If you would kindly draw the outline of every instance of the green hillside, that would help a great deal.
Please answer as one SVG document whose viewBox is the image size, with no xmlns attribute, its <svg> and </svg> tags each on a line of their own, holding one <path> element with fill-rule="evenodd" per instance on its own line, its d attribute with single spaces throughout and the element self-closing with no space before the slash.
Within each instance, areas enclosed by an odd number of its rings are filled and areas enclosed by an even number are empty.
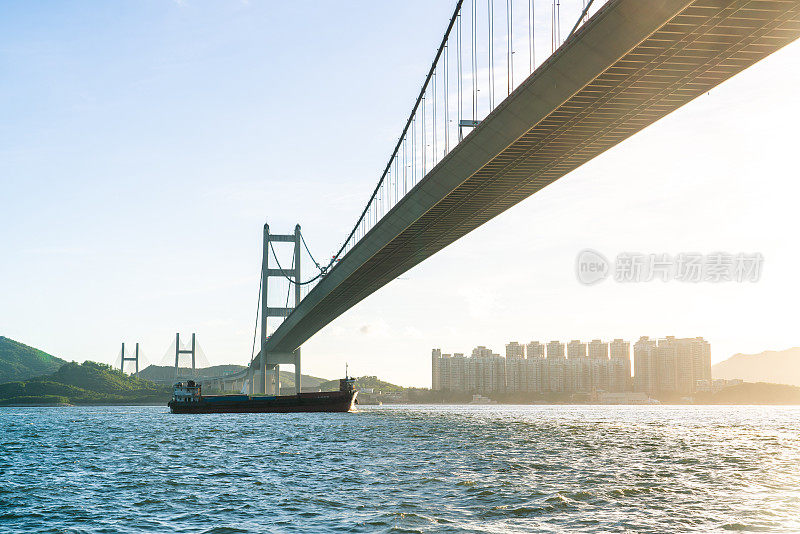
<svg viewBox="0 0 800 534">
<path fill-rule="evenodd" d="M 379 391 L 384 394 L 391 393 L 403 393 L 404 387 L 380 380 L 375 376 L 363 376 L 355 379 L 355 388 L 361 390 L 368 388 L 372 388 L 375 392 Z M 319 386 L 322 391 L 335 391 L 339 389 L 339 379 L 322 382 Z"/>
<path fill-rule="evenodd" d="M 0 336 L 0 384 L 13 381 L 26 380 L 33 377 L 51 373 L 55 371 L 66 362 L 61 359 L 34 348 L 2 336 Z"/>
<path fill-rule="evenodd" d="M 42 404 L 165 404 L 171 396 L 171 387 L 142 379 L 131 377 L 104 364 L 87 361 L 82 364 L 66 363 L 52 374 L 27 380 L 0 384 L 0 405 Z"/>
<path fill-rule="evenodd" d="M 301 376 L 301 386 L 304 388 L 316 388 L 327 382 L 329 380 L 321 378 L 303 374 Z M 288 388 L 295 388 L 295 376 L 293 371 L 280 371 L 280 375 L 281 389 Z"/>
</svg>

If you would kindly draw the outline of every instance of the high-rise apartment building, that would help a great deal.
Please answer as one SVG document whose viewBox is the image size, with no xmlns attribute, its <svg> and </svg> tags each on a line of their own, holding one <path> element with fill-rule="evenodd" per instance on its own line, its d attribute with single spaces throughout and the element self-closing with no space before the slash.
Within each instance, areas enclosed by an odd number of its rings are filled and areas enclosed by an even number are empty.
<svg viewBox="0 0 800 534">
<path fill-rule="evenodd" d="M 669 353 L 674 362 L 674 383 L 674 391 L 680 394 L 689 395 L 696 391 L 697 380 L 710 380 L 710 345 L 702 337 L 694 338 L 676 338 L 670 335 L 666 338 L 659 340 L 659 346 Z"/>
<path fill-rule="evenodd" d="M 611 361 L 615 363 L 615 373 L 612 379 L 612 390 L 617 391 L 629 391 L 631 388 L 631 366 L 630 343 L 621 339 L 614 339 L 609 345 L 609 350 Z"/>
<path fill-rule="evenodd" d="M 611 359 L 622 359 L 630 361 L 630 343 L 621 339 L 615 339 L 609 343 L 609 350 Z"/>
<path fill-rule="evenodd" d="M 694 365 L 694 371 L 695 387 L 698 381 L 703 380 L 710 382 L 712 380 L 711 371 L 711 359 L 710 344 L 701 337 L 697 337 L 692 345 L 692 357 Z"/>
<path fill-rule="evenodd" d="M 636 390 L 652 394 L 668 394 L 691 395 L 696 392 L 698 381 L 709 380 L 711 375 L 710 354 L 710 345 L 702 337 L 694 338 L 677 338 L 670 336 L 657 341 L 642 337 L 634 346 L 634 386 Z"/>
<path fill-rule="evenodd" d="M 571 340 L 567 345 L 567 358 L 570 359 L 586 358 L 587 353 L 586 350 L 586 344 L 581 342 L 580 340 Z"/>
<path fill-rule="evenodd" d="M 467 360 L 463 353 L 454 353 L 449 362 L 448 375 L 448 380 L 449 390 L 454 391 L 462 391 L 466 390 L 466 376 Z"/>
<path fill-rule="evenodd" d="M 673 344 L 663 343 L 664 340 L 660 340 L 654 354 L 656 358 L 655 367 L 656 371 L 655 375 L 656 385 L 656 391 L 662 393 L 673 393 L 677 391 L 677 347 Z"/>
<path fill-rule="evenodd" d="M 472 352 L 472 357 L 488 357 L 492 355 L 492 351 L 484 346 L 479 346 L 475 348 L 474 348 Z"/>
<path fill-rule="evenodd" d="M 525 386 L 524 391 L 531 392 L 543 392 L 547 390 L 546 385 L 547 375 L 545 367 L 546 361 L 543 356 L 537 357 L 530 357 L 525 360 L 525 364 L 524 373 L 525 371 L 524 382 Z"/>
<path fill-rule="evenodd" d="M 551 341 L 547 343 L 547 359 L 565 359 L 564 344 L 558 341 Z"/>
<path fill-rule="evenodd" d="M 527 347 L 528 357 L 523 357 L 520 343 L 509 343 L 506 348 L 506 358 L 495 353 L 483 346 L 476 347 L 468 359 L 462 354 L 444 354 L 438 349 L 432 350 L 432 382 L 434 389 L 482 393 L 505 392 L 572 393 L 592 394 L 603 391 L 610 392 L 629 391 L 631 381 L 629 343 L 621 340 L 616 340 L 611 343 L 613 358 L 600 358 L 601 351 L 593 349 L 593 357 L 581 357 L 565 358 L 565 344 L 554 340 L 547 344 L 547 358 L 545 358 L 545 346 L 537 342 L 530 342 Z M 592 346 L 605 345 L 602 341 L 594 340 Z"/>
<path fill-rule="evenodd" d="M 634 387 L 635 391 L 646 392 L 648 395 L 657 393 L 658 384 L 656 370 L 656 341 L 644 336 L 639 339 L 634 345 Z"/>
<path fill-rule="evenodd" d="M 432 389 L 484 393 L 504 392 L 573 393 L 621 392 L 633 389 L 652 395 L 668 394 L 691 395 L 696 392 L 698 383 L 710 381 L 710 345 L 702 338 L 676 338 L 671 336 L 657 340 L 642 336 L 633 346 L 634 378 L 631 377 L 631 343 L 618 338 L 608 343 L 595 339 L 587 345 L 576 341 L 571 342 L 570 358 L 565 358 L 565 345 L 558 341 L 548 342 L 546 348 L 536 341 L 527 345 L 527 359 L 521 344 L 513 342 L 506 345 L 506 358 L 483 346 L 476 347 L 469 358 L 459 354 L 443 354 L 440 349 L 432 349 Z M 581 358 L 580 344 L 589 349 Z"/>
<path fill-rule="evenodd" d="M 524 346 L 517 342 L 509 342 L 506 346 L 506 359 L 523 359 L 525 356 L 524 350 Z"/>
<path fill-rule="evenodd" d="M 539 358 L 545 358 L 545 346 L 537 341 L 531 341 L 526 347 L 527 359 Z"/>
<path fill-rule="evenodd" d="M 528 374 L 527 359 L 516 356 L 507 356 L 505 364 L 506 380 L 506 390 L 510 392 L 520 392 L 527 391 L 528 383 Z"/>
<path fill-rule="evenodd" d="M 441 368 L 440 361 L 442 357 L 441 349 L 432 349 L 432 390 L 440 390 L 444 389 L 441 382 Z"/>
<path fill-rule="evenodd" d="M 565 357 L 550 359 L 548 351 L 548 358 L 544 361 L 545 377 L 544 383 L 545 387 L 544 391 L 555 393 L 564 393 L 568 391 L 570 386 L 569 373 L 567 372 L 568 364 Z"/>
<path fill-rule="evenodd" d="M 609 344 L 600 340 L 596 339 L 588 343 L 588 358 L 596 360 L 604 360 L 608 359 L 609 353 Z"/>
</svg>

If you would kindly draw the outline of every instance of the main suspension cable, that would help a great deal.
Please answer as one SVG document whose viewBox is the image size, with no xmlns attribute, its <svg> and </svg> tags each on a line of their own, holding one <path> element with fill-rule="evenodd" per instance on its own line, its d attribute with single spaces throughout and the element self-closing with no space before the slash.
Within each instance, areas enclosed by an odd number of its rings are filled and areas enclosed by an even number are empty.
<svg viewBox="0 0 800 534">
<path fill-rule="evenodd" d="M 567 41 L 572 36 L 580 24 L 582 20 L 587 17 L 588 12 L 594 0 L 588 0 L 577 22 L 568 35 L 566 39 Z"/>
<path fill-rule="evenodd" d="M 302 232 L 300 232 L 301 242 L 303 243 L 304 247 L 310 258 L 317 268 L 318 270 L 323 271 L 323 269 L 313 256 L 307 244 L 304 239 Z"/>
<path fill-rule="evenodd" d="M 457 4 L 452 15 L 440 45 L 434 58 L 422 87 L 404 127 L 378 183 L 363 210 L 355 225 L 337 253 L 333 256 L 327 267 L 329 270 L 343 253 L 359 225 L 369 209 L 371 204 L 376 197 L 381 187 L 394 159 L 397 154 L 408 131 L 428 87 L 434 71 L 443 52 L 446 44 L 461 8 L 463 0 L 458 0 Z"/>
<path fill-rule="evenodd" d="M 279 261 L 271 241 L 270 240 L 269 246 L 273 256 L 280 271 L 282 276 L 286 279 L 292 284 L 303 286 L 314 282 L 323 276 L 326 273 L 321 268 L 319 273 L 310 279 L 302 282 L 297 281 L 286 275 L 284 270 Z M 293 271 L 294 263 L 293 265 L 292 269 Z"/>
<path fill-rule="evenodd" d="M 458 117 L 460 131 L 463 114 L 462 38 L 461 11 L 463 0 L 458 0 L 455 9 L 427 75 L 396 145 L 378 182 L 355 224 L 339 249 L 324 267 L 315 260 L 301 232 L 300 237 L 306 251 L 319 272 L 313 277 L 305 281 L 296 280 L 285 274 L 271 241 L 269 247 L 281 273 L 292 284 L 303 286 L 310 284 L 325 276 L 345 252 L 352 249 L 350 241 L 360 229 L 362 238 L 367 233 L 369 224 L 377 225 L 380 213 L 388 212 L 392 184 L 385 182 L 395 164 L 395 202 L 399 201 L 399 150 L 403 146 L 403 191 L 407 192 L 407 167 L 411 168 L 411 187 L 425 176 L 428 155 L 425 108 L 426 93 L 432 81 L 431 93 L 433 110 L 432 166 L 436 163 L 437 154 L 436 115 L 436 85 L 435 76 L 438 63 L 443 54 L 447 54 L 447 44 L 453 27 L 457 25 Z M 478 79 L 477 64 L 477 23 L 476 0 L 471 0 L 471 65 L 472 112 L 473 122 L 477 120 Z M 489 107 L 491 112 L 494 102 L 493 21 L 493 0 L 487 0 L 489 71 Z M 513 0 L 508 0 L 507 7 L 508 35 L 508 49 L 507 70 L 509 93 L 513 88 Z M 528 38 L 529 52 L 529 70 L 536 68 L 535 53 L 535 11 L 534 0 L 529 0 L 528 6 L 529 28 Z M 554 51 L 560 42 L 560 0 L 553 0 L 551 19 L 551 44 Z M 448 149 L 448 82 L 449 58 L 445 57 L 444 103 L 445 107 L 445 144 Z M 594 0 L 584 0 L 585 6 L 566 40 L 570 38 L 587 15 Z M 259 299 L 251 360 L 255 357 L 256 336 L 263 279 L 259 284 Z M 416 113 L 421 108 L 422 113 L 420 126 L 422 142 L 416 143 Z M 406 149 L 409 131 L 411 136 L 410 162 L 406 158 Z M 417 178 L 417 163 L 421 163 L 421 175 Z M 418 144 L 422 144 L 418 160 L 416 150 Z M 301 260 L 293 255 L 292 270 L 295 262 Z"/>
</svg>

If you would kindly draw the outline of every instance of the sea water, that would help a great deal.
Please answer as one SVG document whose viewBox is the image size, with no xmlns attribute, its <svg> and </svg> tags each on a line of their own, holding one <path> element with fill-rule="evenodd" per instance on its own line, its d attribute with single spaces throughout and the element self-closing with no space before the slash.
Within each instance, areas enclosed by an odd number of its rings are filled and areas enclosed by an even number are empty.
<svg viewBox="0 0 800 534">
<path fill-rule="evenodd" d="M 558 406 L 376 406 L 345 414 L 235 414 L 173 415 L 164 407 L 106 407 L 0 408 L 0 532 L 209 532 L 619 532 L 800 531 L 800 407 L 608 406 Z"/>
</svg>

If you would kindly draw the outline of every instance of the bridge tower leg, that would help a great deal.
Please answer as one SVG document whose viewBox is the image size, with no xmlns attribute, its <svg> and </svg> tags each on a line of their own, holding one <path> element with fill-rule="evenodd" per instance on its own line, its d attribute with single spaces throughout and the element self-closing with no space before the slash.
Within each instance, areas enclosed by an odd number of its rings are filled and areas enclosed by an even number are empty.
<svg viewBox="0 0 800 534">
<path fill-rule="evenodd" d="M 180 334 L 176 332 L 176 341 L 175 364 L 175 380 L 177 381 L 179 377 L 179 366 L 180 344 Z"/>
<path fill-rule="evenodd" d="M 260 381 L 260 393 L 267 394 L 267 377 L 268 379 L 266 360 L 267 325 L 269 314 L 268 300 L 269 274 L 269 256 L 270 238 L 269 225 L 265 223 L 263 231 L 262 273 L 261 328 L 261 334 L 260 338 L 261 342 L 259 375 Z"/>
<path fill-rule="evenodd" d="M 295 267 L 294 278 L 296 283 L 294 284 L 295 290 L 295 308 L 300 305 L 301 297 L 301 288 L 300 284 L 301 280 L 301 254 L 300 245 L 301 241 L 300 226 L 298 223 L 295 228 L 295 248 L 294 252 L 295 258 Z M 294 353 L 295 357 L 294 367 L 295 369 L 295 383 L 296 393 L 299 395 L 301 391 L 301 371 L 300 348 L 298 347 Z"/>
</svg>

